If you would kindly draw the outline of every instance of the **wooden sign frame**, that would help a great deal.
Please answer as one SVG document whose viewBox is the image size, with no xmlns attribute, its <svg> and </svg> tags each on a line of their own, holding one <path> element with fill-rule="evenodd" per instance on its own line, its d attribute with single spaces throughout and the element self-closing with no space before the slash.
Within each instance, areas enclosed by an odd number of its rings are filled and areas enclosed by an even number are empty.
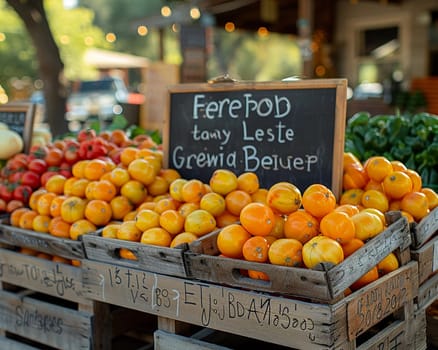
<svg viewBox="0 0 438 350">
<path fill-rule="evenodd" d="M 8 125 L 10 129 L 19 133 L 23 140 L 23 152 L 28 153 L 31 146 L 33 129 L 36 111 L 36 104 L 32 103 L 17 103 L 8 103 L 0 106 L 0 121 Z M 14 114 L 18 116 L 24 115 L 24 123 L 22 123 L 22 131 L 17 129 L 13 126 L 18 126 L 21 130 L 21 125 L 16 118 L 12 118 Z M 2 116 L 8 114 L 7 120 Z"/>
<path fill-rule="evenodd" d="M 329 147 L 332 151 L 331 158 L 331 180 L 327 184 L 339 199 L 342 189 L 342 180 L 345 124 L 346 120 L 346 101 L 347 79 L 316 79 L 314 80 L 282 81 L 274 82 L 241 82 L 222 80 L 217 82 L 197 84 L 181 84 L 168 87 L 168 98 L 166 118 L 163 128 L 163 147 L 164 151 L 163 166 L 182 170 L 183 168 L 174 167 L 171 160 L 172 144 L 172 137 L 187 140 L 190 147 L 202 147 L 202 141 L 198 146 L 196 141 L 190 140 L 191 136 L 185 129 L 190 122 L 190 118 L 199 120 L 208 118 L 204 109 L 203 115 L 195 115 L 194 108 L 187 110 L 186 101 L 180 101 L 186 96 L 193 97 L 201 94 L 205 99 L 205 104 L 215 96 L 241 96 L 238 94 L 251 94 L 255 96 L 266 93 L 267 96 L 277 93 L 293 95 L 295 104 L 290 114 L 294 117 L 295 109 L 301 111 L 320 108 L 322 112 L 327 113 L 326 109 L 333 109 L 333 120 L 321 121 L 323 130 L 331 124 L 332 135 L 327 135 L 330 139 Z M 321 140 L 317 139 L 310 133 L 305 135 L 306 139 L 317 144 Z M 177 117 L 184 115 L 179 123 L 172 125 L 174 117 L 172 113 L 178 114 Z M 327 158 L 328 154 L 322 154 L 320 158 L 328 162 Z M 273 146 L 265 142 L 263 146 L 260 142 L 260 148 Z M 326 92 L 330 92 L 330 99 L 323 96 Z M 289 151 L 294 148 L 289 145 L 285 145 Z M 241 145 L 234 142 L 236 149 Z M 326 107 L 322 101 L 329 101 Z M 304 115 L 303 120 L 298 123 L 306 123 Z M 277 181 L 289 181 L 284 178 Z M 206 169 L 210 172 L 215 169 Z M 203 144 L 205 149 L 208 144 Z M 261 101 L 266 97 L 260 97 Z M 320 170 L 325 171 L 324 166 Z M 234 112 L 239 110 L 235 107 Z M 222 118 L 221 123 L 226 121 Z M 238 116 L 236 120 L 243 117 Z"/>
</svg>

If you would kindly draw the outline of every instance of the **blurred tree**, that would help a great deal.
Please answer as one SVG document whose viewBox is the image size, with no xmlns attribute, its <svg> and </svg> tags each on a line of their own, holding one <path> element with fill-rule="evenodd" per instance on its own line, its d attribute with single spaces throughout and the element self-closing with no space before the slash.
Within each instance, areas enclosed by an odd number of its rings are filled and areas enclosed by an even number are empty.
<svg viewBox="0 0 438 350">
<path fill-rule="evenodd" d="M 82 57 L 88 46 L 108 47 L 102 31 L 93 25 L 94 13 L 90 10 L 81 8 L 65 9 L 61 0 L 41 0 L 31 1 L 9 0 L 0 0 L 0 33 L 5 33 L 5 39 L 0 46 L 0 52 L 3 63 L 0 67 L 0 81 L 6 82 L 15 77 L 16 79 L 27 76 L 34 80 L 40 78 L 43 82 L 47 121 L 51 128 L 54 135 L 60 135 L 68 131 L 64 118 L 68 84 L 68 80 L 91 77 L 94 70 L 84 65 Z"/>
</svg>

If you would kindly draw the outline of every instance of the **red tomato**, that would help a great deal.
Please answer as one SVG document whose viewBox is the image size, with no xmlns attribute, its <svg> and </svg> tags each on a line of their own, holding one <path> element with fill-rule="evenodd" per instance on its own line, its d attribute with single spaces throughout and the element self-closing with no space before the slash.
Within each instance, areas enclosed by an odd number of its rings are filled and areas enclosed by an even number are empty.
<svg viewBox="0 0 438 350">
<path fill-rule="evenodd" d="M 20 183 L 21 181 L 22 174 L 24 174 L 24 173 L 23 169 L 22 171 L 14 171 L 9 174 L 7 178 L 9 183 L 16 184 Z"/>
<path fill-rule="evenodd" d="M 29 201 L 29 199 L 32 193 L 33 192 L 31 187 L 26 185 L 18 185 L 14 190 L 12 194 L 13 199 L 21 201 L 23 203 L 28 203 Z"/>
<path fill-rule="evenodd" d="M 10 187 L 10 186 L 4 184 L 0 184 L 0 198 L 1 198 L 7 202 L 9 202 L 12 198 L 12 191 Z"/>
<path fill-rule="evenodd" d="M 54 147 L 49 149 L 44 159 L 49 167 L 52 166 L 59 166 L 63 160 L 63 151 L 58 148 Z"/>
<path fill-rule="evenodd" d="M 31 187 L 33 189 L 37 189 L 41 184 L 40 179 L 40 175 L 32 171 L 28 170 L 22 174 L 21 179 L 20 181 L 22 185 L 26 185 Z"/>
<path fill-rule="evenodd" d="M 81 158 L 79 154 L 79 151 L 80 145 L 78 142 L 71 140 L 72 141 L 68 141 L 66 147 L 64 151 L 64 160 L 70 164 L 73 164 L 80 160 Z"/>
<path fill-rule="evenodd" d="M 58 173 L 66 177 L 66 178 L 70 178 L 72 175 L 72 165 L 70 164 L 66 161 L 65 161 L 61 163 L 59 167 Z"/>
<path fill-rule="evenodd" d="M 44 159 L 48 151 L 48 148 L 45 146 L 35 145 L 30 148 L 30 155 L 33 159 L 36 158 L 40 159 Z"/>
<path fill-rule="evenodd" d="M 32 160 L 31 160 L 28 165 L 28 170 L 30 170 L 38 174 L 42 174 L 43 173 L 47 170 L 48 166 L 45 160 L 36 158 Z"/>
<path fill-rule="evenodd" d="M 6 211 L 6 207 L 7 205 L 6 201 L 0 198 L 0 212 L 2 212 Z"/>
<path fill-rule="evenodd" d="M 80 130 L 77 136 L 77 140 L 80 142 L 86 141 L 87 140 L 91 140 L 95 138 L 96 138 L 96 132 L 92 129 L 84 129 Z"/>
<path fill-rule="evenodd" d="M 18 200 L 12 199 L 7 203 L 6 210 L 9 213 L 13 212 L 15 209 L 19 208 L 24 207 L 24 203 Z"/>
</svg>

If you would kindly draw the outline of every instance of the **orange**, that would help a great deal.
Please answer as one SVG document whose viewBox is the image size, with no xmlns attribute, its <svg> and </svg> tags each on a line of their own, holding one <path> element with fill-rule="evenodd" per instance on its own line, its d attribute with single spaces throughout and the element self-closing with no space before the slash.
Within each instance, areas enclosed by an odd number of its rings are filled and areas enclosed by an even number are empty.
<svg viewBox="0 0 438 350">
<path fill-rule="evenodd" d="M 411 178 L 404 172 L 400 171 L 394 171 L 385 177 L 382 183 L 384 193 L 390 198 L 399 199 L 405 195 L 413 190 L 413 186 Z"/>
<path fill-rule="evenodd" d="M 249 278 L 259 280 L 268 281 L 270 280 L 269 276 L 265 273 L 261 271 L 252 270 L 248 270 L 247 272 Z"/>
<path fill-rule="evenodd" d="M 90 181 L 87 185 L 85 189 L 85 198 L 89 200 L 95 199 L 94 194 L 94 189 L 98 181 Z"/>
<path fill-rule="evenodd" d="M 200 209 L 200 205 L 197 203 L 182 203 L 178 208 L 178 210 L 183 217 L 185 218 L 189 214 L 195 210 Z"/>
<path fill-rule="evenodd" d="M 32 226 L 33 231 L 47 233 L 49 232 L 49 226 L 51 219 L 52 218 L 48 215 L 38 215 L 33 219 Z"/>
<path fill-rule="evenodd" d="M 36 211 L 37 209 L 37 205 L 39 197 L 43 194 L 47 193 L 48 191 L 44 188 L 39 188 L 32 193 L 29 198 L 29 208 Z"/>
<path fill-rule="evenodd" d="M 343 180 L 343 189 L 345 190 L 357 188 L 362 188 L 366 185 L 369 180 L 368 174 L 365 169 L 361 164 L 353 163 L 344 167 Z"/>
<path fill-rule="evenodd" d="M 137 256 L 130 250 L 126 248 L 121 247 L 119 250 L 119 254 L 120 258 L 130 260 L 138 260 Z"/>
<path fill-rule="evenodd" d="M 252 237 L 250 233 L 242 226 L 238 224 L 231 224 L 221 229 L 217 236 L 217 244 L 219 252 L 224 255 L 231 258 L 236 258 L 238 259 L 243 257 L 242 249 L 244 244 L 248 239 Z"/>
<path fill-rule="evenodd" d="M 45 185 L 46 191 L 58 194 L 63 194 L 64 192 L 64 185 L 67 179 L 66 177 L 60 174 L 55 174 L 48 179 Z"/>
<path fill-rule="evenodd" d="M 341 205 L 346 204 L 357 205 L 361 204 L 361 202 L 362 196 L 365 191 L 361 189 L 351 189 L 343 192 L 340 199 L 339 204 Z"/>
<path fill-rule="evenodd" d="M 362 276 L 350 286 L 351 290 L 355 291 L 375 281 L 379 278 L 378 270 L 377 266 L 372 267 L 367 273 Z"/>
<path fill-rule="evenodd" d="M 401 200 L 391 200 L 389 204 L 389 206 L 388 210 L 390 211 L 394 211 L 401 210 Z"/>
<path fill-rule="evenodd" d="M 20 247 L 19 250 L 19 252 L 26 255 L 35 256 L 38 254 L 38 251 L 35 250 L 30 248 L 24 247 Z"/>
<path fill-rule="evenodd" d="M 229 170 L 225 169 L 216 169 L 213 173 L 209 180 L 209 184 L 212 190 L 213 191 L 224 196 L 233 191 L 237 189 L 238 185 L 238 180 L 236 174 Z"/>
<path fill-rule="evenodd" d="M 182 185 L 181 190 L 181 195 L 182 201 L 186 202 L 195 203 L 199 203 L 202 197 L 206 192 L 206 188 L 203 183 L 199 180 L 195 179 L 191 179 Z"/>
<path fill-rule="evenodd" d="M 380 219 L 384 227 L 385 225 L 386 227 L 386 218 L 384 213 L 379 210 L 375 208 L 365 208 L 360 211 L 362 211 L 369 212 L 378 216 Z"/>
<path fill-rule="evenodd" d="M 152 166 L 154 170 L 154 174 L 156 175 L 160 172 L 162 165 L 162 157 L 154 154 L 155 155 L 147 155 L 141 158 L 148 162 Z M 143 152 L 142 151 L 141 149 L 139 153 Z"/>
<path fill-rule="evenodd" d="M 384 275 L 389 273 L 399 268 L 399 262 L 395 254 L 391 252 L 381 261 L 377 264 L 379 275 Z"/>
<path fill-rule="evenodd" d="M 75 196 L 83 198 L 85 198 L 86 189 L 88 185 L 91 181 L 85 178 L 71 178 L 66 181 L 64 189 L 64 194 L 70 196 Z M 71 181 L 69 180 L 72 179 Z"/>
<path fill-rule="evenodd" d="M 131 180 L 126 183 L 120 188 L 120 194 L 124 196 L 129 199 L 129 201 L 135 205 L 138 205 L 144 201 L 147 195 L 147 190 L 145 186 L 142 182 L 135 180 Z"/>
<path fill-rule="evenodd" d="M 248 261 L 264 263 L 268 260 L 268 256 L 269 244 L 265 238 L 261 236 L 254 236 L 245 241 L 242 247 L 243 258 Z"/>
<path fill-rule="evenodd" d="M 103 200 L 99 199 L 94 199 L 89 201 L 86 205 L 84 213 L 85 218 L 97 226 L 103 226 L 109 223 L 112 218 L 112 212 L 111 207 L 109 203 Z"/>
<path fill-rule="evenodd" d="M 63 202 L 61 206 L 61 215 L 62 219 L 68 223 L 72 223 L 79 220 L 84 218 L 85 214 L 85 210 L 86 202 L 85 200 L 79 197 L 75 196 L 67 197 Z"/>
<path fill-rule="evenodd" d="M 137 210 L 133 210 L 131 211 L 124 216 L 122 221 L 126 221 L 135 220 L 135 218 L 138 212 Z"/>
<path fill-rule="evenodd" d="M 321 218 L 325 215 L 334 210 L 336 206 L 336 198 L 331 190 L 327 187 L 321 184 L 312 184 L 306 188 L 302 196 L 302 205 L 305 210 L 317 218 Z"/>
<path fill-rule="evenodd" d="M 346 258 L 359 249 L 366 244 L 360 239 L 358 238 L 353 238 L 353 239 L 344 244 L 342 244 L 342 248 L 344 253 L 344 258 Z"/>
<path fill-rule="evenodd" d="M 241 225 L 249 232 L 253 235 L 260 236 L 265 236 L 269 235 L 274 228 L 276 220 L 275 215 L 272 209 L 266 204 L 260 203 L 256 203 L 252 202 L 244 206 L 240 213 L 239 217 Z"/>
<path fill-rule="evenodd" d="M 224 197 L 220 194 L 216 192 L 210 192 L 203 195 L 201 199 L 199 205 L 200 209 L 202 209 L 206 210 L 211 213 L 215 217 L 220 215 L 225 211 L 226 207 L 226 205 Z"/>
<path fill-rule="evenodd" d="M 426 196 L 428 200 L 428 204 L 429 210 L 432 210 L 438 206 L 438 195 L 436 191 L 431 188 L 425 187 L 423 187 L 420 192 L 421 192 L 426 195 Z"/>
<path fill-rule="evenodd" d="M 42 252 L 38 252 L 36 255 L 36 257 L 42 259 L 51 260 L 52 258 L 53 257 L 49 254 Z"/>
<path fill-rule="evenodd" d="M 140 241 L 143 244 L 147 244 L 166 247 L 169 247 L 171 243 L 172 239 L 172 235 L 163 228 L 159 227 L 155 227 L 147 230 L 142 233 Z"/>
<path fill-rule="evenodd" d="M 85 165 L 84 170 L 84 177 L 89 180 L 93 181 L 94 180 L 99 180 L 103 174 L 104 175 L 107 171 L 107 166 L 106 162 L 100 159 L 92 159 Z"/>
<path fill-rule="evenodd" d="M 99 180 L 95 182 L 94 183 L 93 181 L 94 185 L 91 190 L 92 191 L 91 195 L 92 197 L 91 199 L 103 200 L 104 201 L 109 202 L 116 196 L 117 192 L 117 190 L 114 184 L 107 180 Z"/>
<path fill-rule="evenodd" d="M 386 157 L 380 156 L 372 156 L 365 162 L 364 167 L 366 171 L 369 178 L 377 182 L 382 182 L 386 176 L 393 172 L 393 168 L 391 163 Z"/>
<path fill-rule="evenodd" d="M 240 216 L 232 214 L 229 211 L 225 210 L 222 214 L 217 217 L 216 218 L 217 227 L 222 228 L 228 225 L 238 222 Z"/>
<path fill-rule="evenodd" d="M 11 212 L 9 220 L 11 226 L 19 227 L 19 221 L 22 214 L 32 209 L 30 209 L 26 207 L 21 207 L 23 208 L 18 208 Z"/>
<path fill-rule="evenodd" d="M 429 214 L 430 210 L 429 209 L 429 205 L 427 196 L 421 192 L 416 191 L 406 194 L 401 200 L 401 209 L 406 212 L 412 215 L 415 221 L 418 222 L 424 217 Z"/>
<path fill-rule="evenodd" d="M 146 200 L 146 201 L 140 204 L 137 208 L 138 211 L 145 209 L 147 209 L 154 210 L 156 205 L 157 204 L 153 201 Z"/>
<path fill-rule="evenodd" d="M 380 217 L 373 213 L 366 211 L 362 211 L 357 214 L 353 215 L 351 218 L 353 222 L 355 227 L 356 237 L 364 241 L 374 237 L 380 233 L 384 230 L 384 226 Z"/>
<path fill-rule="evenodd" d="M 351 240 L 355 237 L 355 225 L 351 217 L 347 213 L 343 212 L 336 211 L 332 211 L 323 217 L 320 222 L 320 230 L 323 235 L 331 238 L 335 240 L 341 244 L 344 244 Z"/>
<path fill-rule="evenodd" d="M 137 155 L 139 151 L 139 149 L 132 147 L 125 147 L 120 154 L 120 161 L 123 165 L 127 166 L 134 160 L 135 160 Z"/>
<path fill-rule="evenodd" d="M 294 267 L 299 267 L 303 265 L 303 261 L 302 252 L 303 246 L 301 242 L 295 239 L 291 238 L 282 238 L 274 241 L 269 248 L 268 257 L 269 255 L 269 261 L 271 264 L 278 265 Z"/>
<path fill-rule="evenodd" d="M 388 211 L 389 207 L 389 203 L 388 199 L 384 193 L 377 190 L 368 190 L 366 191 L 365 191 L 362 197 L 361 204 L 366 208 L 374 208 L 380 210 L 381 212 L 385 212 Z"/>
<path fill-rule="evenodd" d="M 216 221 L 213 215 L 207 211 L 202 209 L 197 209 L 192 212 L 186 216 L 184 224 L 184 231 L 193 233 L 199 237 L 213 231 L 216 227 Z"/>
<path fill-rule="evenodd" d="M 352 153 L 350 152 L 344 152 L 343 155 L 343 169 L 345 170 L 346 167 L 352 164 L 355 164 L 362 165 L 361 161 Z"/>
<path fill-rule="evenodd" d="M 370 179 L 363 189 L 365 190 L 363 191 L 372 190 L 370 189 L 376 190 L 382 192 L 384 192 L 382 182 L 380 182 L 373 180 Z"/>
<path fill-rule="evenodd" d="M 300 191 L 294 184 L 287 182 L 280 182 L 271 186 L 268 191 L 266 199 L 267 204 L 273 209 L 278 212 L 284 214 L 289 214 L 297 210 L 301 206 L 302 200 L 302 196 Z"/>
<path fill-rule="evenodd" d="M 159 225 L 168 232 L 172 235 L 175 235 L 182 232 L 184 228 L 185 219 L 177 210 L 173 209 L 170 209 L 163 212 L 159 215 Z"/>
<path fill-rule="evenodd" d="M 112 130 L 109 138 L 111 142 L 120 147 L 121 146 L 126 142 L 129 138 L 124 130 L 118 129 L 114 129 L 116 130 Z"/>
<path fill-rule="evenodd" d="M 340 212 L 345 212 L 348 216 L 352 217 L 351 216 L 359 212 L 360 210 L 358 206 L 357 205 L 347 204 L 343 204 L 338 206 L 333 210 Z"/>
<path fill-rule="evenodd" d="M 414 170 L 410 169 L 409 169 L 402 171 L 405 173 L 411 178 L 412 184 L 413 186 L 412 191 L 421 191 L 422 185 L 422 179 L 419 173 Z"/>
<path fill-rule="evenodd" d="M 117 232 L 120 226 L 120 224 L 112 223 L 114 224 L 108 224 L 104 226 L 102 230 L 101 235 L 104 238 L 109 238 L 116 239 L 117 237 Z"/>
<path fill-rule="evenodd" d="M 63 220 L 60 216 L 53 218 L 49 224 L 49 233 L 54 236 L 61 238 L 70 238 L 70 229 L 71 225 Z"/>
<path fill-rule="evenodd" d="M 284 238 L 285 236 L 284 230 L 286 219 L 283 215 L 278 214 L 274 214 L 274 226 L 268 236 L 263 236 L 269 240 L 267 237 L 270 236 L 276 239 L 280 238 Z"/>
<path fill-rule="evenodd" d="M 147 190 L 148 192 L 151 196 L 155 196 L 162 195 L 168 192 L 169 186 L 169 184 L 163 177 L 159 176 L 155 176 L 155 178 L 153 182 L 147 186 Z"/>
<path fill-rule="evenodd" d="M 402 216 L 406 218 L 408 222 L 408 223 L 412 223 L 416 222 L 413 216 L 409 213 L 405 211 L 401 210 L 400 213 L 401 211 Z"/>
<path fill-rule="evenodd" d="M 179 206 L 178 207 L 178 202 L 171 198 L 165 196 L 160 199 L 156 201 L 154 208 L 154 212 L 155 211 L 160 214 L 167 210 L 174 209 L 172 210 L 177 210 Z"/>
<path fill-rule="evenodd" d="M 244 191 L 250 194 L 251 195 L 257 192 L 258 191 L 260 186 L 259 179 L 256 173 L 252 172 L 244 172 L 237 177 L 237 189 L 240 190 Z"/>
<path fill-rule="evenodd" d="M 182 177 L 181 176 L 180 174 L 177 170 L 169 168 L 164 168 L 160 169 L 159 175 L 166 180 L 169 185 L 175 180 Z"/>
<path fill-rule="evenodd" d="M 144 231 L 150 228 L 155 227 L 159 227 L 160 225 L 160 214 L 152 210 L 148 209 L 145 209 L 138 211 L 135 218 L 136 225 L 139 230 L 143 232 Z"/>
<path fill-rule="evenodd" d="M 402 162 L 397 160 L 394 160 L 390 161 L 392 165 L 394 171 L 403 171 L 407 170 L 407 169 L 406 165 Z"/>
<path fill-rule="evenodd" d="M 267 198 L 268 190 L 269 189 L 261 188 L 255 192 L 251 194 L 251 200 L 254 202 L 266 203 L 267 202 Z"/>
<path fill-rule="evenodd" d="M 120 167 L 115 167 L 109 174 L 109 179 L 115 186 L 120 187 L 131 179 L 131 178 L 127 169 Z"/>
<path fill-rule="evenodd" d="M 170 244 L 170 247 L 173 248 L 185 243 L 190 243 L 194 241 L 198 238 L 195 234 L 188 232 L 182 232 L 173 237 L 173 238 Z"/>
<path fill-rule="evenodd" d="M 299 241 L 303 244 L 312 238 L 319 234 L 319 223 L 317 219 L 303 209 L 300 209 L 288 215 L 286 220 L 284 224 L 284 236 L 287 238 L 293 238 Z"/>
<path fill-rule="evenodd" d="M 36 216 L 38 216 L 38 212 L 31 210 L 25 212 L 20 216 L 19 223 L 19 227 L 24 229 L 31 230 L 33 229 L 33 222 Z"/>
<path fill-rule="evenodd" d="M 117 239 L 132 241 L 139 242 L 142 234 L 142 230 L 141 232 L 136 225 L 136 222 L 133 220 L 129 220 L 122 223 L 121 223 L 119 228 L 117 232 Z"/>
<path fill-rule="evenodd" d="M 303 246 L 302 252 L 304 265 L 308 268 L 313 269 L 319 264 L 323 263 L 332 264 L 336 265 L 340 263 L 344 260 L 344 256 L 342 246 L 335 240 L 331 238 L 321 235 L 319 235 L 306 242 Z"/>
<path fill-rule="evenodd" d="M 122 220 L 124 216 L 134 209 L 134 207 L 132 203 L 127 197 L 119 195 L 119 196 L 114 197 L 110 202 L 111 209 L 112 213 L 112 218 L 115 220 Z"/>
<path fill-rule="evenodd" d="M 50 208 L 52 200 L 56 197 L 57 197 L 56 193 L 48 192 L 43 194 L 38 198 L 36 212 L 37 210 L 38 214 L 45 215 L 50 215 Z"/>
<path fill-rule="evenodd" d="M 234 190 L 230 192 L 225 196 L 225 202 L 226 208 L 231 214 L 239 216 L 243 208 L 244 207 L 252 202 L 251 196 L 246 192 L 244 191 L 238 190 Z"/>
<path fill-rule="evenodd" d="M 77 178 L 83 178 L 85 177 L 84 172 L 85 174 L 85 168 L 89 161 L 90 160 L 80 160 L 72 165 L 72 175 Z"/>
<path fill-rule="evenodd" d="M 181 201 L 183 201 L 182 192 L 182 188 L 188 181 L 188 180 L 180 178 L 173 180 L 169 187 L 169 192 L 170 196 L 176 200 Z"/>
<path fill-rule="evenodd" d="M 131 162 L 128 166 L 128 172 L 131 178 L 140 182 L 146 186 L 150 184 L 154 181 L 157 174 L 156 170 L 153 164 L 147 160 L 139 158 L 141 159 L 136 159 Z"/>
<path fill-rule="evenodd" d="M 98 229 L 97 228 L 93 223 L 86 219 L 81 219 L 76 221 L 71 225 L 69 235 L 70 233 L 70 238 L 73 240 L 78 240 L 78 238 L 82 235 L 94 232 Z"/>
</svg>

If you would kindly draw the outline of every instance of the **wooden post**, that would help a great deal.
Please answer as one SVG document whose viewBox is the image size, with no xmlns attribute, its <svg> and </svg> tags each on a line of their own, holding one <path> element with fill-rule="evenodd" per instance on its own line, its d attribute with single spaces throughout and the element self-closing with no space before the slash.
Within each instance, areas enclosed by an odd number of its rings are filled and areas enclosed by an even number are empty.
<svg viewBox="0 0 438 350">
<path fill-rule="evenodd" d="M 309 79 L 313 77 L 313 65 L 311 45 L 312 41 L 313 14 L 314 10 L 314 0 L 299 0 L 298 5 L 298 19 L 297 24 L 298 28 L 299 42 L 303 64 L 302 73 L 304 77 Z"/>
</svg>

